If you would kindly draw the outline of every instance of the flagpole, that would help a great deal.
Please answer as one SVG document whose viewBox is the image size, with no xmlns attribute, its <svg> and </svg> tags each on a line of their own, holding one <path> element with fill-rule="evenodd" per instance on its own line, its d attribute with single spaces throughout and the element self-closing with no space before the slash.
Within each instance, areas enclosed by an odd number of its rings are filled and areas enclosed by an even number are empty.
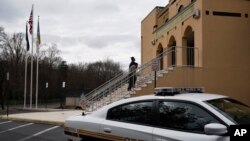
<svg viewBox="0 0 250 141">
<path fill-rule="evenodd" d="M 30 110 L 32 107 L 32 89 L 33 85 L 32 87 L 33 82 L 32 84 L 33 80 L 33 27 L 32 28 L 32 39 L 31 54 L 31 76 L 30 81 L 31 79 L 30 84 Z M 32 3 L 32 23 L 33 21 L 33 16 L 34 18 L 33 14 L 34 16 L 34 10 L 33 9 L 34 5 Z M 33 22 L 32 25 L 33 26 Z"/>
<path fill-rule="evenodd" d="M 24 110 L 26 107 L 26 96 L 27 88 L 26 90 L 27 86 L 27 63 L 28 57 L 28 53 L 26 53 L 25 60 L 25 77 L 24 90 Z"/>
<path fill-rule="evenodd" d="M 28 33 L 28 24 L 27 26 L 28 22 L 26 22 L 26 43 L 27 51 L 25 55 L 25 75 L 24 90 L 24 107 L 23 107 L 25 110 L 26 106 L 26 100 L 27 86 L 27 67 L 28 53 L 29 48 Z"/>
<path fill-rule="evenodd" d="M 39 45 L 40 45 L 39 41 L 40 43 L 40 33 L 37 33 L 37 35 L 38 37 L 39 36 L 38 38 L 37 36 L 37 40 L 36 47 L 37 61 L 37 66 L 35 67 L 37 67 L 36 71 L 37 69 L 36 76 L 36 110 L 38 107 L 37 108 L 38 104 L 38 81 L 39 77 L 38 79 L 39 69 Z M 39 15 L 38 18 L 38 25 L 37 29 L 38 27 L 37 32 L 41 32 L 40 31 L 39 27 L 40 29 L 39 24 Z"/>
<path fill-rule="evenodd" d="M 37 104 L 38 106 L 38 74 L 39 70 L 38 72 L 39 66 L 39 62 L 38 64 L 39 58 L 39 45 L 37 45 L 37 64 L 36 69 L 37 67 L 36 78 L 36 109 L 38 108 Z"/>
</svg>

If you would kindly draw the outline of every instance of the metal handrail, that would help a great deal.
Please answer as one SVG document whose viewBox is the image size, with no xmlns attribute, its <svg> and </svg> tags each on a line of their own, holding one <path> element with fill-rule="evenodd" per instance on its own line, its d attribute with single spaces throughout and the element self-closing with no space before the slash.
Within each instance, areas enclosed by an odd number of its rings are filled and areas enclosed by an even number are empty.
<svg viewBox="0 0 250 141">
<path fill-rule="evenodd" d="M 199 61 L 199 52 L 195 53 L 195 50 L 198 50 L 198 48 L 192 47 L 182 47 L 172 46 L 163 51 L 161 54 L 157 55 L 157 56 L 146 63 L 138 67 L 135 74 L 129 75 L 132 73 L 121 73 L 110 80 L 106 82 L 92 91 L 86 95 L 85 96 L 86 101 L 90 102 L 91 103 L 92 109 L 97 109 L 92 107 L 96 107 L 99 107 L 105 105 L 104 97 L 105 98 L 110 97 L 110 99 L 109 103 L 110 103 L 114 100 L 112 100 L 112 95 L 111 94 L 118 90 L 120 91 L 119 95 L 121 95 L 120 99 L 124 98 L 125 97 L 129 94 L 129 92 L 125 90 L 125 94 L 122 93 L 122 91 L 128 82 L 130 78 L 129 76 L 138 75 L 139 75 L 134 88 L 139 88 L 146 84 L 148 81 L 152 81 L 153 79 L 153 74 L 151 70 L 152 63 L 155 61 L 158 61 L 163 58 L 167 56 L 173 52 L 177 53 L 179 48 L 184 49 L 193 49 L 194 56 L 196 53 Z M 169 65 L 166 69 L 171 68 L 177 66 L 177 64 L 171 64 L 173 65 Z M 100 101 L 103 100 L 102 105 L 98 105 L 98 100 L 99 101 Z M 188 65 L 182 65 L 184 66 L 190 66 L 195 67 L 193 63 L 193 65 Z M 160 70 L 156 72 L 158 73 L 156 74 L 161 74 L 161 70 Z M 178 58 L 176 58 L 175 57 L 176 63 Z M 95 106 L 94 106 L 95 102 L 97 105 Z M 175 50 L 172 49 L 175 48 Z M 177 57 L 177 55 L 174 56 Z"/>
<path fill-rule="evenodd" d="M 85 95 L 85 96 L 92 95 L 90 94 L 94 93 L 99 89 L 113 81 L 115 79 L 123 75 L 125 73 L 121 72 L 123 73 L 120 73 L 109 80 L 99 86 Z"/>
</svg>

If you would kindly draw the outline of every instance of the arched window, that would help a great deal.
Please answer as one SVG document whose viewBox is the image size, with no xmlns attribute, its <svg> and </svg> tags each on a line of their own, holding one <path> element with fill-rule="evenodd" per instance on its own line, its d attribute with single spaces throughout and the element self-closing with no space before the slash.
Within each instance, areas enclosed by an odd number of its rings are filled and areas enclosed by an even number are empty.
<svg viewBox="0 0 250 141">
<path fill-rule="evenodd" d="M 157 49 L 156 56 L 157 56 L 159 60 L 159 63 L 160 67 L 159 65 L 160 68 L 158 69 L 162 70 L 163 68 L 163 49 L 162 44 L 159 44 L 159 45 Z"/>
<path fill-rule="evenodd" d="M 186 56 L 185 64 L 189 66 L 194 66 L 195 64 L 195 50 L 194 45 L 195 47 L 194 42 L 194 32 L 191 26 L 188 26 L 185 30 L 183 40 L 186 40 L 182 43 L 186 43 L 182 45 L 186 47 L 186 48 L 184 52 L 185 52 L 185 55 L 183 56 Z"/>
<path fill-rule="evenodd" d="M 181 4 L 178 9 L 178 13 L 181 12 L 184 8 L 183 4 L 182 6 Z"/>
<path fill-rule="evenodd" d="M 176 41 L 174 36 L 171 36 L 169 41 L 168 48 L 169 52 L 168 59 L 168 66 L 175 66 L 176 64 L 176 58 L 177 60 L 176 56 L 177 58 L 176 53 Z"/>
<path fill-rule="evenodd" d="M 165 23 L 168 22 L 169 19 L 167 18 L 165 21 Z"/>
</svg>

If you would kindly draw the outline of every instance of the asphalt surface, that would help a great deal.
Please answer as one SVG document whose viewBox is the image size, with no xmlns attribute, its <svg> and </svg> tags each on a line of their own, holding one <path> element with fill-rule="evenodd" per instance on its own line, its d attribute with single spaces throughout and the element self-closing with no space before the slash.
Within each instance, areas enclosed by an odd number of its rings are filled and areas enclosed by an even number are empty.
<svg viewBox="0 0 250 141">
<path fill-rule="evenodd" d="M 4 120 L 0 120 L 0 141 L 65 141 L 67 140 L 65 135 L 64 134 L 63 127 L 59 126 L 43 124 L 39 124 L 28 122 L 20 122 Z"/>
</svg>

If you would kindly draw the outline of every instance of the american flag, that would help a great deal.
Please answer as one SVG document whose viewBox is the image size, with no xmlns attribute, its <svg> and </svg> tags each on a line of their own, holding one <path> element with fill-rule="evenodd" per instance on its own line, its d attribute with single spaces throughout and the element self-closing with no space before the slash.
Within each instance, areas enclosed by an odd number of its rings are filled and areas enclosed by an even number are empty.
<svg viewBox="0 0 250 141">
<path fill-rule="evenodd" d="M 29 31 L 30 33 L 31 34 L 32 34 L 33 28 L 33 7 L 32 5 L 32 9 L 30 14 L 29 21 L 28 20 L 30 27 Z"/>
</svg>

